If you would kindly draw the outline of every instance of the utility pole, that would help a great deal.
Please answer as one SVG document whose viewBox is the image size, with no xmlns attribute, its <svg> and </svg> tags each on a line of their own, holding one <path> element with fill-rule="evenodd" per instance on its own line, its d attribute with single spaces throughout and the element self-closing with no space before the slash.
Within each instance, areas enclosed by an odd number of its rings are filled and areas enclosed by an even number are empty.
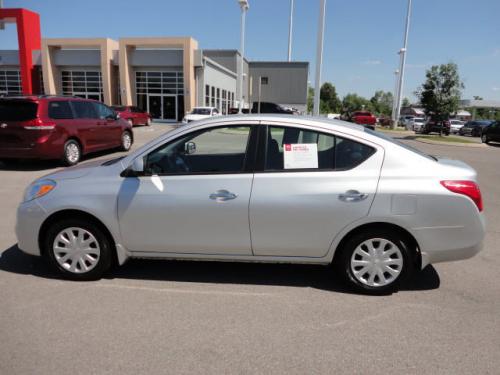
<svg viewBox="0 0 500 375">
<path fill-rule="evenodd" d="M 408 37 L 410 24 L 411 12 L 412 4 L 412 0 L 408 0 L 408 7 L 407 12 L 405 32 L 404 39 L 404 47 L 400 49 L 399 53 L 400 55 L 400 62 L 399 75 L 397 95 L 396 102 L 397 100 L 395 115 L 396 119 L 399 119 L 401 108 L 401 104 L 403 93 L 404 74 L 405 72 L 406 57 L 408 41 Z M 393 123 L 392 128 L 395 129 L 398 123 Z"/>
<path fill-rule="evenodd" d="M 395 77 L 395 83 L 393 99 L 391 117 L 392 121 L 391 126 L 392 128 L 392 124 L 396 123 L 397 125 L 398 118 L 396 118 L 396 111 L 398 94 L 399 73 L 399 72 L 398 68 L 397 70 L 394 71 Z"/>
<path fill-rule="evenodd" d="M 243 106 L 243 79 L 244 57 L 244 53 L 245 31 L 245 23 L 246 13 L 249 8 L 249 4 L 247 0 L 237 0 L 240 6 L 241 10 L 241 28 L 240 33 L 241 37 L 240 44 L 240 54 L 241 52 L 240 61 L 240 65 L 238 81 L 239 81 L 239 100 L 238 113 L 241 114 Z"/>
<path fill-rule="evenodd" d="M 313 115 L 319 116 L 320 98 L 321 78 L 322 60 L 323 50 L 324 32 L 325 20 L 326 0 L 320 0 L 320 11 L 318 25 L 317 47 L 316 62 L 315 85 Z"/>
<path fill-rule="evenodd" d="M 292 41 L 293 21 L 294 4 L 294 0 L 290 0 L 290 8 L 289 25 L 289 29 L 288 48 L 288 62 L 292 61 L 291 60 Z"/>
</svg>

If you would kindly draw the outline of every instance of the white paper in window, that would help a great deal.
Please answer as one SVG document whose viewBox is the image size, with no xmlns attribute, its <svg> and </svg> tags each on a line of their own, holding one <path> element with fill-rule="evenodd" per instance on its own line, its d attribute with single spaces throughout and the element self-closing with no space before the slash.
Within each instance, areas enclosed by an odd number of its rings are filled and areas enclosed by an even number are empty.
<svg viewBox="0 0 500 375">
<path fill-rule="evenodd" d="M 299 169 L 318 168 L 318 158 L 317 143 L 313 143 L 309 144 L 283 144 L 284 158 L 284 169 Z"/>
</svg>

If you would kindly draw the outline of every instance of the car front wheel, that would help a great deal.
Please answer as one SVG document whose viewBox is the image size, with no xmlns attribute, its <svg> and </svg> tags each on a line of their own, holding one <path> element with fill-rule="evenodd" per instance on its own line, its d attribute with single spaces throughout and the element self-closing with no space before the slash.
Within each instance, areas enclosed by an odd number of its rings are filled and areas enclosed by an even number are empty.
<svg viewBox="0 0 500 375">
<path fill-rule="evenodd" d="M 102 230 L 95 224 L 82 219 L 69 219 L 57 222 L 50 226 L 45 237 L 44 246 L 44 253 L 48 262 L 51 267 L 64 277 L 73 280 L 95 280 L 101 278 L 104 273 L 109 269 L 112 263 L 111 244 Z"/>
<path fill-rule="evenodd" d="M 130 132 L 129 131 L 125 131 L 122 133 L 121 140 L 121 144 L 120 149 L 123 151 L 129 151 L 132 145 L 132 136 Z"/>
<path fill-rule="evenodd" d="M 357 291 L 363 293 L 377 295 L 391 293 L 397 291 L 400 285 L 410 274 L 412 270 L 412 265 L 409 246 L 403 237 L 388 231 L 380 230 L 375 230 L 355 235 L 346 242 L 344 248 L 338 250 L 342 251 L 337 267 L 347 284 Z"/>
</svg>

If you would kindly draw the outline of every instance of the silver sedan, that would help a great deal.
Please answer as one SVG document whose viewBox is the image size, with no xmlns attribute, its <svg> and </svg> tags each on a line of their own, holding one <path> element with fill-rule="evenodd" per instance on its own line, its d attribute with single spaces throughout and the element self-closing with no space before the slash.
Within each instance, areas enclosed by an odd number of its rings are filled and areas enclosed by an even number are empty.
<svg viewBox="0 0 500 375">
<path fill-rule="evenodd" d="M 470 258 L 480 250 L 485 233 L 485 223 L 481 195 L 474 170 L 463 162 L 429 156 L 368 129 L 336 120 L 292 116 L 252 115 L 213 118 L 183 126 L 153 141 L 125 157 L 102 162 L 92 162 L 57 172 L 37 180 L 28 187 L 18 210 L 16 230 L 20 249 L 27 253 L 45 257 L 55 270 L 69 279 L 86 280 L 99 278 L 115 264 L 122 265 L 128 258 L 143 258 L 302 263 L 328 265 L 356 290 L 366 293 L 378 294 L 392 292 L 413 273 L 432 263 Z"/>
</svg>

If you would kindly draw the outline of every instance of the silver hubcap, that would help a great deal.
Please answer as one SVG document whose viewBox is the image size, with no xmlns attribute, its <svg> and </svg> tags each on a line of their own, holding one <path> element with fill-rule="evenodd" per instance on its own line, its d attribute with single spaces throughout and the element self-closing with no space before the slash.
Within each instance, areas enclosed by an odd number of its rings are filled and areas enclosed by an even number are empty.
<svg viewBox="0 0 500 375">
<path fill-rule="evenodd" d="M 387 285 L 395 281 L 400 274 L 403 268 L 403 257 L 399 248 L 393 242 L 380 238 L 374 238 L 365 241 L 358 246 L 353 253 L 350 264 L 352 272 L 355 278 L 360 282 L 371 287 L 379 287 Z"/>
<path fill-rule="evenodd" d="M 56 236 L 53 245 L 53 250 L 55 258 L 60 265 L 69 272 L 76 273 L 86 273 L 93 269 L 98 263 L 100 255 L 100 248 L 98 242 L 93 234 L 83 228 L 71 227 L 63 230 Z"/>
<path fill-rule="evenodd" d="M 122 142 L 123 148 L 128 150 L 130 148 L 131 144 L 131 138 L 130 134 L 126 132 L 122 136 Z"/>
<path fill-rule="evenodd" d="M 70 143 L 66 148 L 66 154 L 67 160 L 71 162 L 72 163 L 76 163 L 79 159 L 80 155 L 80 151 L 78 146 L 76 144 L 72 143 Z"/>
</svg>

